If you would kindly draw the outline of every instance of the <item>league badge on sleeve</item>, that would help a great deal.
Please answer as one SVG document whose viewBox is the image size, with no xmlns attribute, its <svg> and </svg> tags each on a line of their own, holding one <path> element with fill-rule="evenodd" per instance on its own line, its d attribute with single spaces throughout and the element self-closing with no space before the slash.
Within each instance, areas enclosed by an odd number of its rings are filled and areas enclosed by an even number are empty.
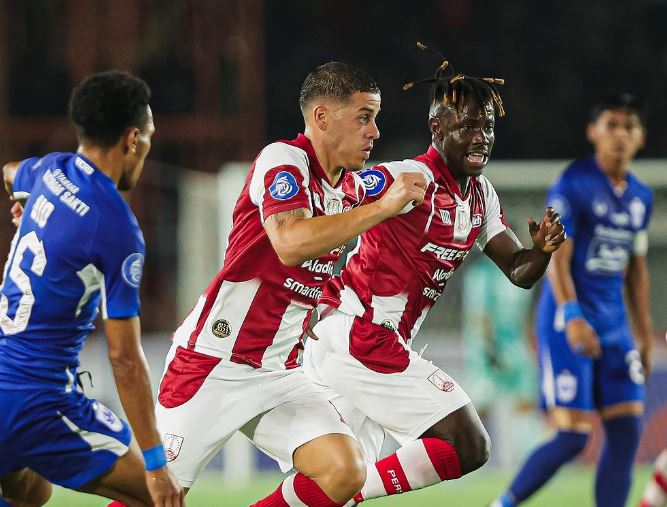
<svg viewBox="0 0 667 507">
<path fill-rule="evenodd" d="M 136 288 L 139 287 L 143 269 L 144 257 L 141 253 L 132 253 L 124 261 L 122 265 L 122 270 L 123 280 L 131 286 Z"/>
<path fill-rule="evenodd" d="M 269 188 L 270 195 L 275 199 L 282 200 L 287 200 L 296 195 L 299 189 L 299 186 L 294 175 L 286 171 L 280 171 L 275 177 Z"/>
<path fill-rule="evenodd" d="M 360 175 L 363 181 L 366 190 L 366 194 L 371 197 L 376 195 L 380 193 L 384 188 L 386 184 L 386 179 L 385 175 L 380 171 L 375 169 L 371 169 L 366 171 L 361 172 Z"/>
</svg>

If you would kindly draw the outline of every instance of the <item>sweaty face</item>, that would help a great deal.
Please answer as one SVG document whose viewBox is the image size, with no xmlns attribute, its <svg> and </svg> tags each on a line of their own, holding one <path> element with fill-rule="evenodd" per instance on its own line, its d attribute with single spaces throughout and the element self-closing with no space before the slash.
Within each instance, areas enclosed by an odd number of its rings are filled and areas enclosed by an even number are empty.
<svg viewBox="0 0 667 507">
<path fill-rule="evenodd" d="M 614 160 L 618 162 L 629 162 L 640 148 L 644 145 L 645 135 L 640 119 L 635 112 L 628 110 L 604 110 L 595 122 L 591 123 L 588 128 L 588 138 L 595 147 L 596 154 L 603 160 Z"/>
<path fill-rule="evenodd" d="M 347 102 L 334 104 L 331 109 L 331 113 L 328 120 L 327 130 L 329 138 L 328 144 L 331 154 L 331 158 L 335 166 L 355 171 L 362 169 L 365 162 L 369 159 L 374 140 L 378 139 L 380 135 L 376 122 L 376 117 L 380 110 L 381 99 L 379 94 L 362 92 L 355 92 Z"/>
<path fill-rule="evenodd" d="M 495 124 L 495 110 L 489 102 L 481 107 L 473 98 L 467 97 L 460 113 L 454 107 L 443 107 L 435 118 L 430 121 L 431 128 L 434 134 L 434 141 L 444 156 L 445 161 L 455 178 L 479 176 L 488 162 L 495 138 L 494 130 Z"/>
<path fill-rule="evenodd" d="M 136 184 L 143 170 L 145 160 L 151 148 L 151 138 L 155 131 L 155 127 L 152 112 L 150 106 L 147 106 L 147 118 L 146 125 L 141 129 L 136 137 L 136 142 L 128 152 L 125 157 L 123 172 L 118 184 L 118 188 L 123 191 L 132 189 Z"/>
</svg>

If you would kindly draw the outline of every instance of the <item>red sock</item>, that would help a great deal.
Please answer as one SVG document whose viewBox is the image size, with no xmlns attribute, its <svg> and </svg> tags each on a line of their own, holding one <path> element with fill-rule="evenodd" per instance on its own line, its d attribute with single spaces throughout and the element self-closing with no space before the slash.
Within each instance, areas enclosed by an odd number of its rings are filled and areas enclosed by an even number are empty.
<svg viewBox="0 0 667 507">
<path fill-rule="evenodd" d="M 118 501 L 114 501 L 107 505 L 107 507 L 127 507 L 126 505 Z"/>
<path fill-rule="evenodd" d="M 271 494 L 265 498 L 254 504 L 250 507 L 342 507 L 342 505 L 331 500 L 320 488 L 314 481 L 300 473 L 296 473 L 298 474 L 287 477 L 279 487 Z"/>
<path fill-rule="evenodd" d="M 367 479 L 362 491 L 354 497 L 354 501 L 358 503 L 364 500 L 385 496 L 404 493 L 409 491 L 423 488 L 442 481 L 460 478 L 462 474 L 457 452 L 453 446 L 447 442 L 436 438 L 424 438 L 410 443 L 402 447 L 395 453 L 370 466 L 367 471 Z"/>
</svg>

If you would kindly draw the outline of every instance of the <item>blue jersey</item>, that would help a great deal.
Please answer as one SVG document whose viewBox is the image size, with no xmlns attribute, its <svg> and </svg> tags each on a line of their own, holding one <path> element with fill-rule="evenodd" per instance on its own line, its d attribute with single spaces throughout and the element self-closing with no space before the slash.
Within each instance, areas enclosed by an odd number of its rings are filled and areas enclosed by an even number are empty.
<svg viewBox="0 0 667 507">
<path fill-rule="evenodd" d="M 573 162 L 549 190 L 548 205 L 553 207 L 560 215 L 567 234 L 574 242 L 574 250 L 570 267 L 579 303 L 586 319 L 596 330 L 603 344 L 622 340 L 626 335 L 627 321 L 623 295 L 625 272 L 631 255 L 645 255 L 647 243 L 647 230 L 653 207 L 652 190 L 631 173 L 626 174 L 627 187 L 622 191 L 615 189 L 606 175 L 602 171 L 592 155 L 591 157 Z M 548 279 L 543 286 L 537 319 L 553 323 L 555 330 L 564 330 L 564 322 L 557 312 L 555 299 Z"/>
<path fill-rule="evenodd" d="M 66 386 L 72 383 L 79 361 L 78 356 L 100 307 L 104 318 L 129 318 L 139 315 L 139 288 L 144 256 L 144 241 L 136 219 L 118 191 L 114 182 L 81 154 L 52 153 L 40 158 L 30 158 L 20 163 L 13 185 L 14 197 L 27 199 L 21 223 L 13 240 L 0 289 L 0 389 L 29 389 L 35 387 Z"/>
</svg>

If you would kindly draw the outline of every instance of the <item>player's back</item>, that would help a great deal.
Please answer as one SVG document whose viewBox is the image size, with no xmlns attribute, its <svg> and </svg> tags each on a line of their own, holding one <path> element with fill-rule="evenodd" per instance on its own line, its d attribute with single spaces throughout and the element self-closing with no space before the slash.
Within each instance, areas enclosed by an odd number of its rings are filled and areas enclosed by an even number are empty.
<svg viewBox="0 0 667 507">
<path fill-rule="evenodd" d="M 626 269 L 632 255 L 645 254 L 647 239 L 647 229 L 652 209 L 652 193 L 649 187 L 631 173 L 627 174 L 625 189 L 616 190 L 599 167 L 594 157 L 572 162 L 550 190 L 548 201 L 561 215 L 567 234 L 575 242 L 570 268 L 578 299 L 586 318 L 598 329 L 610 329 L 618 327 L 626 322 L 626 315 L 623 299 L 623 288 Z M 550 284 L 547 280 L 540 301 L 540 311 L 545 318 L 553 320 L 556 306 Z"/>
<path fill-rule="evenodd" d="M 124 288 L 111 279 L 123 277 L 129 293 L 126 300 L 127 312 L 115 304 L 113 316 L 134 316 L 133 306 L 138 306 L 138 298 L 133 294 L 138 286 L 143 260 L 143 240 L 134 216 L 117 191 L 115 183 L 80 154 L 53 153 L 41 158 L 26 159 L 19 167 L 13 186 L 15 197 L 27 197 L 23 216 L 10 250 L 0 291 L 0 387 L 28 388 L 41 385 L 61 385 L 71 382 L 85 338 L 92 329 L 101 297 L 103 313 L 106 309 L 107 289 L 111 298 L 117 301 Z M 127 248 L 128 236 L 132 253 L 119 261 L 118 251 Z"/>
</svg>

